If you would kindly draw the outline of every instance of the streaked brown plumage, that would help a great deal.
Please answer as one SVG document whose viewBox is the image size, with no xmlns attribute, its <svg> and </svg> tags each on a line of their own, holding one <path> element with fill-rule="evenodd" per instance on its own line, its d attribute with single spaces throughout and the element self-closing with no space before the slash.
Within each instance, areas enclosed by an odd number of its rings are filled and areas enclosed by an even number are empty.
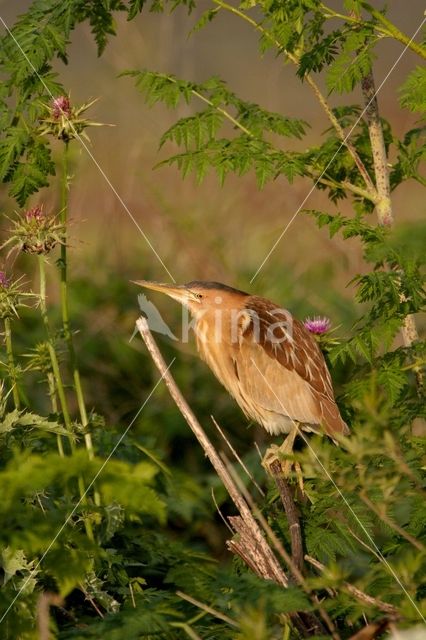
<svg viewBox="0 0 426 640">
<path fill-rule="evenodd" d="M 300 321 L 292 317 L 290 313 L 267 299 L 249 294 L 218 283 L 194 281 L 185 285 L 171 285 L 145 281 L 136 281 L 141 286 L 162 292 L 177 300 L 189 309 L 195 321 L 195 330 L 199 354 L 205 360 L 219 380 L 236 400 L 247 417 L 259 423 L 271 434 L 289 433 L 296 422 L 304 430 L 319 431 L 322 427 L 328 435 L 347 434 L 349 430 L 335 402 L 331 379 L 322 353 L 315 339 Z"/>
</svg>

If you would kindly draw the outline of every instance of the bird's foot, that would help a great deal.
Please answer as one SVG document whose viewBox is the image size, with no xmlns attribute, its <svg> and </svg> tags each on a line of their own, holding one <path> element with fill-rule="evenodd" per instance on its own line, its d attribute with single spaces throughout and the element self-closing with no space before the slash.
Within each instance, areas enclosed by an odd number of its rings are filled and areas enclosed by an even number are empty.
<svg viewBox="0 0 426 640">
<path fill-rule="evenodd" d="M 293 449 L 294 437 L 288 436 L 280 446 L 276 445 L 272 445 L 268 448 L 262 461 L 262 465 L 271 476 L 282 474 L 283 478 L 288 478 L 294 473 L 296 477 L 298 485 L 303 495 L 304 493 L 304 487 L 302 470 L 299 462 L 294 458 Z"/>
</svg>

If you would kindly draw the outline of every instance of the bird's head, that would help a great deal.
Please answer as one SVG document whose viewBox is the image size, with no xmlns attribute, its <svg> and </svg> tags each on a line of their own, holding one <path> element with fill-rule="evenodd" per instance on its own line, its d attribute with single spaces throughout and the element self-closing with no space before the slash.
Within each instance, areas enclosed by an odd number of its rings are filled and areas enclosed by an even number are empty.
<svg viewBox="0 0 426 640">
<path fill-rule="evenodd" d="M 193 281 L 184 285 L 167 284 L 141 280 L 133 283 L 148 289 L 161 292 L 176 300 L 189 309 L 192 315 L 196 317 L 202 315 L 211 310 L 227 308 L 230 309 L 239 309 L 243 304 L 245 299 L 249 294 L 220 283 L 215 282 Z"/>
</svg>

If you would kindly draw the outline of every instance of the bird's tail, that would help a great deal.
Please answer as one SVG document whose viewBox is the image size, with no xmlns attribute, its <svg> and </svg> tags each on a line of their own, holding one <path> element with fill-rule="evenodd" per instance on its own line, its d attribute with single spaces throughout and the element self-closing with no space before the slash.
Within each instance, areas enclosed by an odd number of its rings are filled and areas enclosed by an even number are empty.
<svg viewBox="0 0 426 640">
<path fill-rule="evenodd" d="M 349 435 L 350 431 L 348 426 L 341 417 L 339 409 L 336 403 L 328 398 L 321 398 L 320 402 L 321 410 L 322 423 L 327 434 L 332 437 L 336 434 Z"/>
</svg>

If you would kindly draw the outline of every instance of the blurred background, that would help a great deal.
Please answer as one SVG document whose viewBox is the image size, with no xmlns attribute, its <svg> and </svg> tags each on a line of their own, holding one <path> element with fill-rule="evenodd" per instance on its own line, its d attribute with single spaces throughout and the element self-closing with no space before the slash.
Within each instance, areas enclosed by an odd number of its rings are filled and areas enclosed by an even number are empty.
<svg viewBox="0 0 426 640">
<path fill-rule="evenodd" d="M 256 33 L 231 15 L 221 15 L 201 31 L 188 35 L 208 2 L 201 2 L 190 16 L 181 8 L 170 14 L 145 13 L 128 23 L 124 16 L 117 18 L 117 38 L 111 37 L 104 54 L 98 59 L 95 44 L 87 24 L 72 33 L 68 67 L 58 61 L 55 68 L 75 105 L 99 97 L 88 117 L 115 126 L 89 129 L 91 158 L 76 140 L 71 145 L 72 160 L 70 277 L 72 294 L 72 318 L 89 407 L 102 413 L 110 425 L 128 424 L 158 377 L 138 337 L 129 342 L 138 312 L 136 287 L 129 282 L 136 278 L 170 280 L 161 260 L 178 283 L 201 279 L 216 280 L 272 298 L 299 316 L 327 314 L 343 336 L 349 333 L 356 314 L 352 288 L 346 284 L 364 268 L 359 242 L 328 238 L 327 231 L 319 231 L 307 216 L 300 212 L 252 284 L 250 280 L 299 206 L 348 213 L 351 205 L 343 201 L 334 208 L 320 191 L 312 191 L 309 180 L 298 179 L 290 186 L 282 176 L 259 192 L 253 175 L 227 180 L 223 188 L 212 175 L 199 186 L 191 176 L 183 180 L 175 168 L 153 166 L 178 150 L 169 144 L 159 151 L 159 137 L 177 118 L 203 106 L 194 103 L 176 113 L 159 105 L 149 109 L 129 78 L 117 76 L 126 69 L 147 69 L 172 73 L 187 80 L 202 81 L 215 74 L 225 79 L 235 93 L 268 109 L 307 120 L 312 126 L 299 148 L 318 142 L 329 123 L 308 88 L 295 77 L 295 69 L 270 53 L 260 57 Z M 178 352 L 173 372 L 195 411 L 207 420 L 212 411 L 240 443 L 264 438 L 261 432 L 248 429 L 245 419 L 207 369 L 195 356 L 194 344 L 180 345 L 161 338 L 160 343 L 168 361 Z M 161 385 L 133 429 L 146 445 L 191 465 L 192 437 L 168 397 Z M 378 96 L 381 112 L 398 136 L 412 127 L 416 119 L 398 106 L 398 88 L 417 61 L 410 51 L 392 68 L 403 48 L 399 43 L 383 41 L 377 48 L 375 71 L 377 88 L 387 78 Z M 426 206 L 418 184 L 412 181 L 393 193 L 397 228 L 421 220 Z M 423 18 L 424 4 L 421 0 L 397 1 L 389 1 L 389 18 L 410 36 Z M 166 321 L 179 334 L 180 309 L 172 301 L 152 295 Z M 31 3 L 25 0 L 3 0 L 0 4 L 1 16 L 9 26 Z M 24 314 L 25 329 L 19 337 L 21 349 L 33 342 L 41 331 L 30 310 Z M 53 180 L 51 187 L 34 196 L 30 204 L 44 203 L 46 208 L 58 210 L 59 192 Z M 21 256 L 14 268 L 35 286 L 34 262 Z M 48 300 L 53 304 L 58 297 L 54 261 L 52 257 Z M 357 92 L 352 96 L 330 96 L 331 105 L 361 103 Z M 43 411 L 46 399 L 36 386 L 27 390 Z M 3 192 L 2 208 L 9 215 L 16 207 Z M 130 211 L 144 233 L 139 231 L 126 209 Z M 100 434 L 108 450 L 108 432 Z M 7 233 L 7 222 L 2 229 L 3 238 Z M 342 2 L 329 2 L 337 9 Z"/>
</svg>

